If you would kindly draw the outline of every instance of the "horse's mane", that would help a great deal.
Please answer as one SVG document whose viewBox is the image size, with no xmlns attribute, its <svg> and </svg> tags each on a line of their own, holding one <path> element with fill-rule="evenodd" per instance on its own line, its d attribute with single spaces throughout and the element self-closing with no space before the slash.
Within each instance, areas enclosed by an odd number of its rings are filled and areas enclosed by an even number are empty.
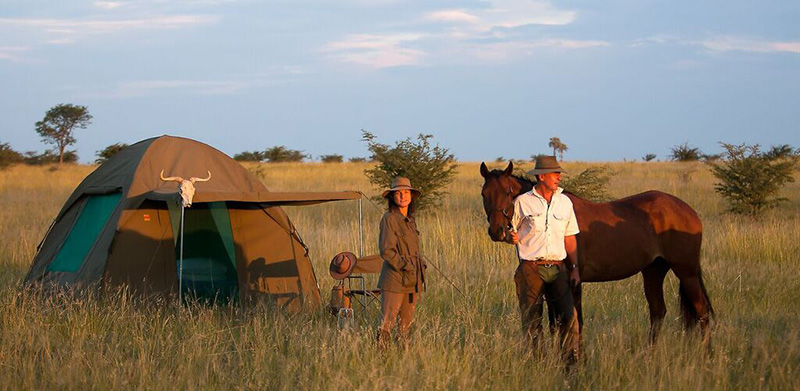
<svg viewBox="0 0 800 391">
<path fill-rule="evenodd" d="M 519 194 L 523 194 L 531 190 L 537 182 L 530 179 L 524 176 L 515 174 L 511 174 L 510 177 L 517 181 L 522 186 L 521 190 Z M 504 174 L 504 170 L 499 169 L 495 169 L 490 172 L 492 175 L 499 176 Z M 564 190 L 563 194 L 568 194 L 578 198 L 583 199 L 575 194 L 567 190 Z"/>
</svg>

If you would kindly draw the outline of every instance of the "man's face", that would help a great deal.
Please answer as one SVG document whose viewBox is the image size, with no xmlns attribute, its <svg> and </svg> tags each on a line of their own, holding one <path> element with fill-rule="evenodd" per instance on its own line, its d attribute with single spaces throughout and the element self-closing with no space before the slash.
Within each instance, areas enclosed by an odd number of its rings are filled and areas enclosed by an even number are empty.
<svg viewBox="0 0 800 391">
<path fill-rule="evenodd" d="M 401 208 L 408 207 L 411 202 L 412 198 L 411 191 L 407 189 L 397 190 L 393 192 L 393 198 L 396 205 Z"/>
<path fill-rule="evenodd" d="M 554 193 L 558 188 L 559 184 L 561 180 L 561 172 L 557 172 L 553 173 L 541 174 L 539 176 L 540 182 L 544 188 Z"/>
</svg>

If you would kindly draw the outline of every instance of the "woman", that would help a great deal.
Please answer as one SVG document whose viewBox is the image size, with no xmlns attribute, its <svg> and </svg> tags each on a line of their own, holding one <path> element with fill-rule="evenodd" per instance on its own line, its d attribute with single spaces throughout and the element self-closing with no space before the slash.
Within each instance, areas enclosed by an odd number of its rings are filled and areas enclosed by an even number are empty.
<svg viewBox="0 0 800 391">
<path fill-rule="evenodd" d="M 386 347 L 390 341 L 391 331 L 398 317 L 398 341 L 407 342 L 420 292 L 425 288 L 424 273 L 426 266 L 419 253 L 419 238 L 414 216 L 414 199 L 420 195 L 420 191 L 411 187 L 409 178 L 395 177 L 390 188 L 382 193 L 388 202 L 388 210 L 383 216 L 380 223 L 379 248 L 383 263 L 378 283 L 381 293 L 381 317 L 377 335 L 379 346 Z"/>
</svg>

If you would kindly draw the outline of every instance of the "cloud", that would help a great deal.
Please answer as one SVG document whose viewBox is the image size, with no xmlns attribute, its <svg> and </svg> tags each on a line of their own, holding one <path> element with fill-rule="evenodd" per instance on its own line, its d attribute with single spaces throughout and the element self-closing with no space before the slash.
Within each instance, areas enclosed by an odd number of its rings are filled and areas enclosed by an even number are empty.
<svg viewBox="0 0 800 391">
<path fill-rule="evenodd" d="M 479 17 L 464 10 L 443 10 L 429 13 L 423 16 L 424 20 L 439 22 L 457 22 L 474 24 L 479 22 L 480 18 Z"/>
<path fill-rule="evenodd" d="M 561 10 L 551 6 L 549 2 L 541 1 L 509 0 L 495 0 L 490 2 L 488 7 L 471 10 L 459 9 L 439 10 L 425 14 L 422 19 L 426 21 L 452 24 L 457 22 L 465 25 L 461 27 L 477 32 L 484 32 L 499 28 L 514 28 L 529 25 L 564 25 L 572 23 L 575 19 L 577 12 L 569 10 Z"/>
<path fill-rule="evenodd" d="M 125 5 L 126 4 L 122 2 L 106 1 L 95 1 L 93 4 L 95 7 L 106 10 L 112 10 L 121 7 Z"/>
<path fill-rule="evenodd" d="M 375 68 L 383 68 L 403 66 L 421 65 L 426 54 L 424 51 L 405 47 L 403 45 L 421 40 L 426 35 L 417 33 L 405 33 L 401 34 L 393 34 L 379 35 L 363 34 L 351 35 L 340 41 L 331 42 L 324 49 L 333 60 Z"/>
<path fill-rule="evenodd" d="M 0 18 L 0 26 L 13 26 L 37 28 L 41 28 L 46 31 L 70 30 L 77 33 L 98 34 L 134 29 L 171 29 L 200 24 L 208 24 L 216 22 L 216 17 L 193 15 L 176 15 L 174 16 L 159 16 L 150 18 L 119 20 L 81 20 L 59 19 L 22 19 Z"/>
<path fill-rule="evenodd" d="M 17 62 L 23 60 L 21 54 L 29 50 L 29 47 L 11 46 L 0 46 L 0 61 L 4 60 L 7 61 L 12 61 Z"/>
<path fill-rule="evenodd" d="M 724 52 L 729 51 L 740 51 L 766 53 L 781 52 L 800 53 L 800 41 L 782 42 L 778 42 L 762 41 L 729 37 L 724 37 L 720 38 L 716 38 L 699 42 L 700 45 L 712 51 Z"/>
<path fill-rule="evenodd" d="M 134 98 L 158 95 L 173 94 L 196 96 L 236 95 L 255 89 L 289 83 L 296 80 L 307 73 L 304 69 L 295 67 L 283 67 L 261 73 L 245 75 L 216 79 L 184 79 L 168 80 L 164 79 L 148 80 L 137 80 L 123 81 L 109 85 L 97 87 L 75 86 L 66 89 L 74 91 L 80 96 L 86 98 Z"/>
<path fill-rule="evenodd" d="M 520 57 L 532 55 L 536 50 L 545 49 L 561 49 L 570 50 L 594 48 L 609 46 L 611 44 L 605 41 L 591 40 L 546 39 L 540 39 L 538 40 L 506 42 L 497 42 L 485 44 L 479 44 L 473 45 L 467 50 L 475 57 L 482 60 L 495 61 L 500 61 Z"/>
</svg>

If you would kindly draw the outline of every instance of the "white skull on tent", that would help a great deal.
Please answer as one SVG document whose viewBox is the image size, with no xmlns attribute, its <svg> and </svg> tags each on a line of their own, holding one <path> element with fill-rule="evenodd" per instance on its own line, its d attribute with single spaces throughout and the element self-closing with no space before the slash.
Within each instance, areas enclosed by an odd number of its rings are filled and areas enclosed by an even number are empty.
<svg viewBox="0 0 800 391">
<path fill-rule="evenodd" d="M 211 180 L 211 174 L 208 170 L 208 176 L 204 178 L 191 177 L 190 179 L 186 180 L 178 176 L 164 177 L 164 170 L 162 170 L 160 174 L 160 179 L 163 181 L 173 181 L 179 183 L 180 194 L 182 198 L 182 203 L 183 207 L 191 207 L 193 198 L 195 193 L 194 182 L 203 182 Z"/>
</svg>

